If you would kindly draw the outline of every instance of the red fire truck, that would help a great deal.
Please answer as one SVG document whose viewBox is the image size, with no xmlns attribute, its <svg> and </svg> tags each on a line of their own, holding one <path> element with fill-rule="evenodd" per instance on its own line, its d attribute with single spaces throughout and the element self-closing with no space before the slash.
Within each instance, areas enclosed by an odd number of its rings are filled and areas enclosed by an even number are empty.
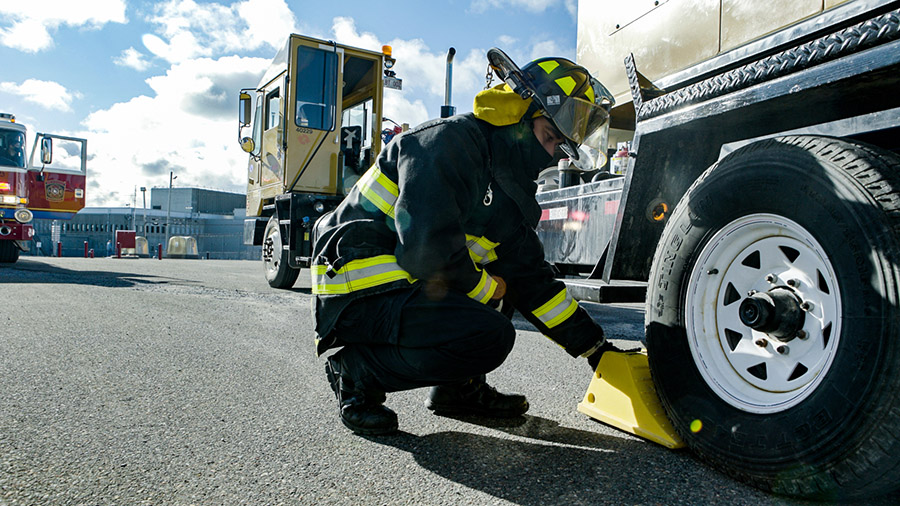
<svg viewBox="0 0 900 506">
<path fill-rule="evenodd" d="M 32 219 L 68 220 L 85 206 L 86 162 L 86 139 L 43 133 L 35 133 L 31 150 L 26 162 L 26 126 L 16 122 L 14 114 L 0 113 L 0 263 L 12 263 L 17 261 L 20 251 L 28 251 L 34 234 Z M 57 143 L 57 155 L 54 160 L 53 145 L 55 139 Z"/>
</svg>

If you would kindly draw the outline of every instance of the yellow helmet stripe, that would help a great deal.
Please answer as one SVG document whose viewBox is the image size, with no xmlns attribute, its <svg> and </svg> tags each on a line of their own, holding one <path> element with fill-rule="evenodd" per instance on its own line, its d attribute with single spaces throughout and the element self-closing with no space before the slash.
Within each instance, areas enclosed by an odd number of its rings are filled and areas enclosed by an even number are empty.
<svg viewBox="0 0 900 506">
<path fill-rule="evenodd" d="M 551 60 L 552 61 L 546 61 L 538 63 L 538 67 L 539 66 L 549 75 L 553 70 L 559 66 L 559 63 Z"/>
<path fill-rule="evenodd" d="M 565 76 L 555 80 L 558 86 L 565 92 L 567 96 L 570 96 L 577 84 L 575 80 L 570 76 Z"/>
<path fill-rule="evenodd" d="M 589 86 L 586 91 L 585 95 L 590 103 L 594 103 L 595 101 L 595 95 L 592 87 Z"/>
</svg>

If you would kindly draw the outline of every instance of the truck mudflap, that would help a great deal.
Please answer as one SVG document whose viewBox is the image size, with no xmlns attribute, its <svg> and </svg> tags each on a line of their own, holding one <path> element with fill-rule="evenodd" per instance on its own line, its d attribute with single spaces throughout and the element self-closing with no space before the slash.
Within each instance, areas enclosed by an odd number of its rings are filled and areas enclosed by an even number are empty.
<svg viewBox="0 0 900 506">
<path fill-rule="evenodd" d="M 263 236 L 268 219 L 267 217 L 255 217 L 253 218 L 248 218 L 244 220 L 243 239 L 243 244 L 256 246 L 261 245 L 263 241 Z"/>
</svg>

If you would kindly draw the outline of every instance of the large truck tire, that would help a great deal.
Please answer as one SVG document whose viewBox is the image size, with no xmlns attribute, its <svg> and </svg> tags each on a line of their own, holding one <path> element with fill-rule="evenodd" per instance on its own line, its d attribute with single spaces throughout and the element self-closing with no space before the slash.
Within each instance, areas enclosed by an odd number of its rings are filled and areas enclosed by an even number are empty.
<svg viewBox="0 0 900 506">
<path fill-rule="evenodd" d="M 0 263 L 15 263 L 19 257 L 19 249 L 15 242 L 10 240 L 2 240 L 0 243 Z"/>
<path fill-rule="evenodd" d="M 300 271 L 290 267 L 288 260 L 288 251 L 283 249 L 283 243 L 277 216 L 273 215 L 268 221 L 264 232 L 262 248 L 262 257 L 266 278 L 270 286 L 274 288 L 284 289 L 291 288 L 297 280 Z"/>
<path fill-rule="evenodd" d="M 736 151 L 705 172 L 679 202 L 666 225 L 656 251 L 649 280 L 646 307 L 646 334 L 652 378 L 668 415 L 691 450 L 711 466 L 761 489 L 794 497 L 840 501 L 888 493 L 900 487 L 900 191 L 900 157 L 879 149 L 832 138 L 795 136 L 757 142 Z"/>
</svg>

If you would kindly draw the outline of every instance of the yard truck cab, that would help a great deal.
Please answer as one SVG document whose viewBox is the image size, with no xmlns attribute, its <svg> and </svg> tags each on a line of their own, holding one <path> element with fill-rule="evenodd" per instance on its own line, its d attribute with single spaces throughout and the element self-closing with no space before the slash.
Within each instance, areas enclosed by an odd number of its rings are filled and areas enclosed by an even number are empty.
<svg viewBox="0 0 900 506">
<path fill-rule="evenodd" d="M 15 120 L 15 115 L 0 112 L 0 263 L 13 263 L 18 260 L 20 251 L 28 251 L 35 232 L 31 224 L 33 219 L 69 220 L 85 206 L 86 156 L 86 139 L 43 133 L 36 133 L 30 154 L 26 160 L 26 127 Z M 57 151 L 54 155 L 54 139 Z"/>
<path fill-rule="evenodd" d="M 383 87 L 399 89 L 402 84 L 391 69 L 394 63 L 389 45 L 377 52 L 292 34 L 277 54 L 256 88 L 240 90 L 240 144 L 249 155 L 247 174 L 247 215 L 244 232 L 244 244 L 261 245 L 266 278 L 272 287 L 288 288 L 294 284 L 301 268 L 309 266 L 311 249 L 310 236 L 311 228 L 319 216 L 333 209 L 374 161 L 382 146 Z M 246 127 L 250 135 L 243 135 Z"/>
<path fill-rule="evenodd" d="M 538 196 L 545 213 L 539 228 L 548 261 L 556 265 L 576 297 L 608 303 L 617 283 L 645 288 L 645 325 L 649 372 L 667 418 L 685 444 L 711 466 L 762 489 L 791 496 L 843 501 L 897 490 L 900 477 L 900 167 L 900 2 L 879 0 L 815 0 L 788 2 L 769 0 L 581 1 L 578 7 L 578 60 L 618 98 L 611 115 L 610 154 L 619 170 L 593 167 L 573 179 L 560 171 Z M 604 396 L 590 391 L 582 404 L 596 405 L 584 412 L 603 412 Z"/>
</svg>

